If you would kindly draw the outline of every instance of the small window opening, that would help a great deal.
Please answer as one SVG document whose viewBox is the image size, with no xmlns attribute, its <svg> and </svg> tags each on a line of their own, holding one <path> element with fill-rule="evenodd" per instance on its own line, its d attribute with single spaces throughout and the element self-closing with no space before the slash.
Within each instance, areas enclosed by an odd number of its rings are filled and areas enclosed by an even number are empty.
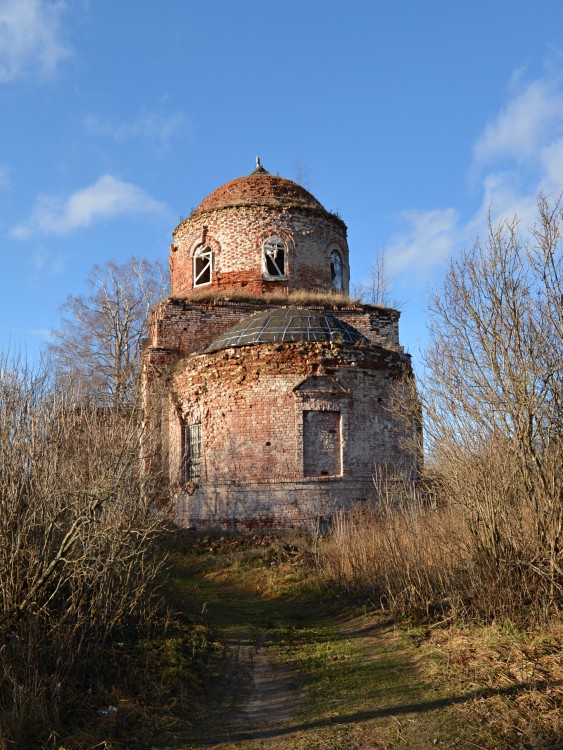
<svg viewBox="0 0 563 750">
<path fill-rule="evenodd" d="M 343 269 L 342 258 L 337 250 L 332 250 L 330 258 L 331 277 L 332 287 L 338 291 L 342 291 L 343 287 Z"/>
<path fill-rule="evenodd" d="M 210 248 L 206 246 L 199 246 L 196 250 L 194 256 L 194 279 L 193 283 L 194 287 L 210 283 L 212 279 L 212 252 Z"/>
<path fill-rule="evenodd" d="M 203 452 L 202 437 L 202 427 L 201 423 L 196 423 L 184 426 L 183 437 L 184 446 L 183 447 L 183 481 L 195 483 L 199 481 L 201 477 L 201 464 Z"/>
<path fill-rule="evenodd" d="M 284 242 L 278 236 L 265 241 L 263 248 L 263 272 L 266 277 L 275 278 L 285 278 L 286 272 L 286 255 Z"/>
</svg>

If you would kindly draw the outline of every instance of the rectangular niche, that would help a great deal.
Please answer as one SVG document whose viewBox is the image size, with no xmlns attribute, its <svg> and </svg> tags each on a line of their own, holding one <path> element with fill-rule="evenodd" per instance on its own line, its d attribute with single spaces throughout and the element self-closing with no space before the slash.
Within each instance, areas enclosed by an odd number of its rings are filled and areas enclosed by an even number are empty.
<svg viewBox="0 0 563 750">
<path fill-rule="evenodd" d="M 337 411 L 304 410 L 303 415 L 303 449 L 304 477 L 341 476 L 342 472 L 342 446 L 341 413 Z"/>
</svg>

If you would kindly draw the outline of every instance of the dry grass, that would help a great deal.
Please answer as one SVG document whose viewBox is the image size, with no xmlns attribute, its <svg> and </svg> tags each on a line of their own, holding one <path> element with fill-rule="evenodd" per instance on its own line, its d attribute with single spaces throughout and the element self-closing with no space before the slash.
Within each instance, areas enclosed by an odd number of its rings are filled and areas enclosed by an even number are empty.
<svg viewBox="0 0 563 750">
<path fill-rule="evenodd" d="M 23 748 L 58 726 L 70 709 L 82 703 L 96 678 L 96 667 L 103 664 L 103 658 L 93 661 L 94 654 L 118 632 L 148 625 L 154 616 L 154 592 L 161 563 L 154 544 L 163 524 L 153 509 L 154 487 L 141 475 L 139 457 L 142 426 L 136 410 L 108 408 L 79 399 L 72 391 L 52 383 L 47 366 L 30 370 L 22 360 L 5 358 L 0 359 L 0 586 L 0 742 Z"/>
<path fill-rule="evenodd" d="M 345 595 L 368 599 L 378 607 L 422 622 L 444 618 L 457 622 L 502 623 L 508 618 L 520 627 L 532 627 L 540 623 L 547 623 L 560 612 L 562 602 L 559 584 L 553 587 L 542 566 L 544 551 L 537 536 L 535 499 L 521 495 L 505 501 L 491 474 L 487 484 L 499 507 L 502 522 L 495 516 L 495 526 L 485 514 L 480 514 L 477 502 L 469 503 L 460 484 L 457 501 L 437 486 L 439 500 L 432 508 L 409 483 L 388 479 L 377 481 L 374 505 L 357 507 L 336 517 L 331 535 L 320 542 L 317 553 L 318 575 L 327 588 L 337 590 Z M 469 473 L 466 477 L 465 493 L 472 494 Z M 505 550 L 503 557 L 496 554 L 499 548 Z"/>
<path fill-rule="evenodd" d="M 367 598 L 376 606 L 416 618 L 448 616 L 461 604 L 452 595 L 456 587 L 456 573 L 464 566 L 463 543 L 463 529 L 458 514 L 450 508 L 433 509 L 416 504 L 396 508 L 356 507 L 351 512 L 337 516 L 332 535 L 319 543 L 318 552 L 318 568 L 321 579 L 329 586 L 354 597 Z"/>
<path fill-rule="evenodd" d="M 553 624 L 542 632 L 519 632 L 508 619 L 501 627 L 493 626 L 475 629 L 452 627 L 447 630 L 431 630 L 424 648 L 433 657 L 428 663 L 428 679 L 448 680 L 454 696 L 469 696 L 470 700 L 460 702 L 457 708 L 462 722 L 474 728 L 473 739 L 489 749 L 559 748 L 563 734 L 563 630 L 560 623 Z"/>
<path fill-rule="evenodd" d="M 226 292 L 207 290 L 194 290 L 188 295 L 174 299 L 190 302 L 212 304 L 219 304 L 227 302 L 238 303 L 248 303 L 262 306 L 275 305 L 299 305 L 316 306 L 331 309 L 358 307 L 362 305 L 361 301 L 343 293 L 299 290 L 286 294 L 278 293 L 255 294 L 241 290 L 234 290 Z"/>
</svg>

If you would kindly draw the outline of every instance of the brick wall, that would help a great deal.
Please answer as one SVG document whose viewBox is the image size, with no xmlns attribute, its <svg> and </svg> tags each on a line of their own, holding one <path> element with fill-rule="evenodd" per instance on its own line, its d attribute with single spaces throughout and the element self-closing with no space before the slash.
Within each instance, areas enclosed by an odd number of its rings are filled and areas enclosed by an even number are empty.
<svg viewBox="0 0 563 750">
<path fill-rule="evenodd" d="M 275 525 L 292 525 L 304 510 L 296 511 L 295 498 L 285 507 L 292 487 L 309 488 L 311 502 L 327 497 L 327 507 L 313 503 L 316 515 L 330 515 L 338 504 L 365 498 L 376 464 L 389 462 L 406 472 L 412 470 L 412 457 L 401 443 L 399 427 L 390 409 L 392 383 L 410 366 L 409 357 L 378 348 L 296 343 L 283 345 L 265 344 L 225 350 L 207 355 L 192 355 L 178 365 L 172 377 L 168 426 L 171 443 L 178 442 L 181 424 L 201 423 L 203 432 L 203 455 L 199 487 L 178 492 L 184 523 L 228 523 L 233 517 L 233 497 L 242 498 L 240 488 L 246 487 L 253 500 L 237 509 L 235 514 L 243 523 L 272 521 Z M 177 484 L 182 475 L 178 450 L 170 450 L 170 481 Z M 324 441 L 326 452 L 322 457 L 317 447 Z M 311 427 L 328 435 L 311 434 Z M 311 411 L 319 415 L 311 421 Z"/>
<path fill-rule="evenodd" d="M 193 491 L 177 494 L 175 502 L 174 517 L 179 525 L 193 528 L 214 526 L 232 530 L 249 530 L 263 528 L 293 528 L 298 527 L 313 530 L 319 527 L 323 520 L 329 519 L 339 511 L 349 509 L 354 503 L 367 503 L 373 500 L 373 481 L 369 480 L 349 480 L 345 482 L 329 479 L 321 481 L 311 480 L 258 483 L 227 484 L 214 486 L 201 486 Z"/>
<path fill-rule="evenodd" d="M 196 352 L 200 352 L 223 331 L 257 311 L 282 305 L 251 303 L 223 302 L 213 304 L 192 302 L 186 300 L 168 299 L 153 311 L 150 325 L 147 354 L 151 348 L 175 351 L 183 356 Z M 373 342 L 400 352 L 398 324 L 400 313 L 394 310 L 367 305 L 331 310 L 331 314 L 356 328 Z M 322 309 L 309 305 L 307 309 Z"/>
<path fill-rule="evenodd" d="M 343 261 L 343 291 L 348 292 L 350 276 L 346 227 L 341 221 L 322 209 L 297 206 L 235 205 L 196 213 L 178 226 L 174 233 L 170 252 L 171 288 L 173 296 L 189 295 L 193 290 L 193 253 L 200 244 L 209 245 L 213 254 L 212 283 L 197 287 L 218 290 L 241 289 L 257 294 L 267 291 L 291 291 L 297 289 L 328 290 L 332 288 L 330 265 L 331 250 L 338 249 Z M 287 249 L 286 278 L 274 281 L 263 278 L 262 249 L 264 241 L 274 235 L 283 238 Z"/>
</svg>

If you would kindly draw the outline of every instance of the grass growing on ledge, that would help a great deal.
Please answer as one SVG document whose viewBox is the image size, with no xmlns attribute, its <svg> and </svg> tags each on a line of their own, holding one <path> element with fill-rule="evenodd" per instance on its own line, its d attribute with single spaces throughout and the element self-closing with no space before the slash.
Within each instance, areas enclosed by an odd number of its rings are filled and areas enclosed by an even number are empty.
<svg viewBox="0 0 563 750">
<path fill-rule="evenodd" d="M 278 293 L 255 294 L 241 290 L 234 290 L 226 292 L 214 290 L 195 290 L 188 295 L 171 298 L 188 302 L 214 304 L 220 304 L 226 302 L 234 302 L 269 305 L 275 304 L 288 305 L 315 305 L 326 308 L 333 309 L 355 307 L 361 306 L 362 302 L 358 299 L 353 298 L 346 294 L 337 292 L 326 292 L 307 290 L 297 290 L 288 294 Z"/>
</svg>

